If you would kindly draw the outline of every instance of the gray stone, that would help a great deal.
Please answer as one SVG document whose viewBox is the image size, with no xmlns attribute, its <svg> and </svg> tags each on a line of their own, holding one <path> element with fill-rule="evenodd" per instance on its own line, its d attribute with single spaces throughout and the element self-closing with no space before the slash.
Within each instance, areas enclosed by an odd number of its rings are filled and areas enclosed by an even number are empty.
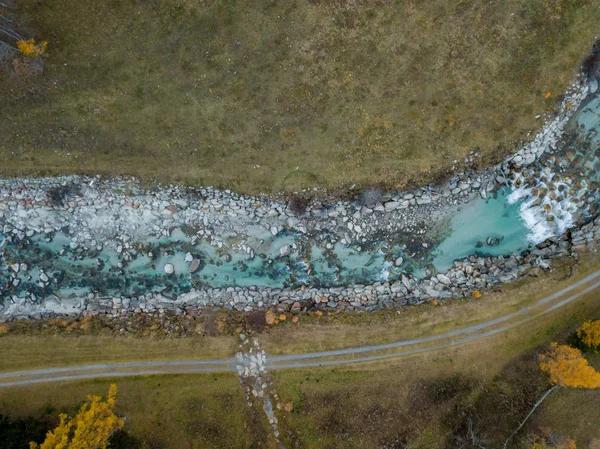
<svg viewBox="0 0 600 449">
<path fill-rule="evenodd" d="M 451 284 L 451 280 L 445 275 L 443 274 L 439 274 L 438 273 L 437 278 L 442 284 L 446 285 L 450 285 Z"/>
<path fill-rule="evenodd" d="M 190 264 L 189 269 L 190 273 L 194 273 L 199 267 L 200 263 L 200 260 L 198 259 L 193 259 Z"/>
<path fill-rule="evenodd" d="M 384 206 L 387 211 L 393 211 L 397 209 L 400 205 L 400 203 L 395 201 L 386 202 Z"/>
</svg>

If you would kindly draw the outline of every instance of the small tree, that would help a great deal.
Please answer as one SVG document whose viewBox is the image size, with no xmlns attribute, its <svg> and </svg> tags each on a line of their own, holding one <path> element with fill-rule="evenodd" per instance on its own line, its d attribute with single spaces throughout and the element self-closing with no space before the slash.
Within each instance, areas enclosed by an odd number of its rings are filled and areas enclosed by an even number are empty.
<svg viewBox="0 0 600 449">
<path fill-rule="evenodd" d="M 88 402 L 84 403 L 75 417 L 69 419 L 66 414 L 60 414 L 60 423 L 55 429 L 47 433 L 45 441 L 40 445 L 34 442 L 30 442 L 30 449 L 107 449 L 110 437 L 124 425 L 124 420 L 116 415 L 113 411 L 115 404 L 117 389 L 116 384 L 111 384 L 105 401 L 100 396 L 88 395 Z"/>
<path fill-rule="evenodd" d="M 547 353 L 540 356 L 540 369 L 550 374 L 550 380 L 554 385 L 567 386 L 578 388 L 596 388 L 600 387 L 600 373 L 590 366 L 579 350 L 566 345 L 560 345 L 553 343 Z"/>
<path fill-rule="evenodd" d="M 577 337 L 579 341 L 585 347 L 595 351 L 599 350 L 600 344 L 600 320 L 591 320 L 584 323 L 576 332 Z"/>
<path fill-rule="evenodd" d="M 539 362 L 540 369 L 550 375 L 550 381 L 553 385 L 535 404 L 523 421 L 520 424 L 511 434 L 504 443 L 503 448 L 506 448 L 510 440 L 517 434 L 537 408 L 546 398 L 549 394 L 560 386 L 566 387 L 585 388 L 591 388 L 595 389 L 600 387 L 600 373 L 590 366 L 580 350 L 566 345 L 559 345 L 556 343 L 552 343 L 547 353 L 540 355 Z M 535 449 L 543 449 L 548 446 L 539 445 L 531 447 Z M 542 441 L 538 441 L 539 444 L 546 444 Z"/>
</svg>

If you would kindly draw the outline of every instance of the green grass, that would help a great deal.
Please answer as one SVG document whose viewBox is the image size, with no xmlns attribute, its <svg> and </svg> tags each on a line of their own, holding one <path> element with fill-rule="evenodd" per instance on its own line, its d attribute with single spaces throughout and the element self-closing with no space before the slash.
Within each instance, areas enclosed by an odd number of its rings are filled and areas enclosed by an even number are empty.
<svg viewBox="0 0 600 449">
<path fill-rule="evenodd" d="M 579 63 L 592 44 L 600 16 L 600 0 L 513 0 L 501 2 L 454 0 L 402 1 L 366 0 L 358 2 L 320 1 L 209 1 L 169 0 L 96 2 L 69 0 L 49 2 L 22 0 L 19 12 L 31 34 L 49 42 L 45 73 L 27 80 L 0 77 L 0 176 L 82 173 L 111 175 L 132 174 L 147 180 L 216 185 L 252 193 L 321 185 L 332 188 L 353 183 L 397 185 L 434 179 L 474 148 L 483 151 L 486 163 L 509 150 L 511 142 L 541 125 L 534 116 L 552 108 L 576 72 Z"/>
<path fill-rule="evenodd" d="M 251 426 L 250 412 L 245 403 L 243 393 L 236 376 L 232 375 L 159 376 L 45 385 L 4 390 L 0 391 L 0 413 L 9 414 L 13 417 L 30 416 L 45 421 L 58 421 L 58 414 L 64 412 L 73 415 L 88 394 L 106 395 L 109 383 L 116 382 L 118 389 L 116 411 L 122 416 L 126 416 L 125 432 L 137 443 L 133 448 L 146 449 L 162 448 L 167 449 L 198 449 L 202 448 L 245 449 L 253 447 L 251 442 L 260 440 L 262 429 Z"/>
</svg>

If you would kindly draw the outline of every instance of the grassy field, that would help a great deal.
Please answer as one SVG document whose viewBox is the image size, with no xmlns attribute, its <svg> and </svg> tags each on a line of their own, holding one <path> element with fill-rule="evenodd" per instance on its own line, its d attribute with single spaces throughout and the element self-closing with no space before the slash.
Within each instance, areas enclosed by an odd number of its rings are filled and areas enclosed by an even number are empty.
<svg viewBox="0 0 600 449">
<path fill-rule="evenodd" d="M 0 73 L 0 176 L 82 173 L 110 175 L 129 174 L 151 181 L 214 185 L 251 193 L 288 190 L 317 185 L 333 188 L 354 183 L 396 186 L 435 179 L 472 150 L 481 150 L 485 164 L 509 150 L 507 142 L 526 137 L 526 132 L 541 126 L 534 116 L 554 107 L 593 42 L 600 16 L 600 0 L 511 0 L 502 2 L 439 0 L 412 2 L 400 0 L 323 1 L 205 1 L 172 0 L 88 2 L 23 0 L 18 2 L 24 33 L 49 42 L 44 74 L 28 79 L 10 79 L 7 73 Z"/>
<path fill-rule="evenodd" d="M 253 423 L 236 375 L 161 376 L 115 379 L 118 388 L 117 403 L 117 412 L 126 418 L 125 430 L 129 441 L 122 449 L 197 449 L 201 448 L 252 449 L 254 441 L 260 442 L 263 431 L 260 422 Z M 74 414 L 88 394 L 106 395 L 111 380 L 63 384 L 56 384 L 13 389 L 0 392 L 0 413 L 9 413 L 11 417 L 30 416 L 56 425 L 59 412 Z"/>
<path fill-rule="evenodd" d="M 451 449 L 480 447 L 471 444 L 473 435 L 481 439 L 483 448 L 498 448 L 549 386 L 547 378 L 537 369 L 537 354 L 552 341 L 563 341 L 583 320 L 600 317 L 599 294 L 596 292 L 550 316 L 504 334 L 452 348 L 384 362 L 357 365 L 353 368 L 326 368 L 307 370 L 282 371 L 274 373 L 277 389 L 282 401 L 292 403 L 293 412 L 281 415 L 289 446 L 320 449 L 349 448 L 372 448 Z M 581 449 L 591 437 L 600 438 L 598 426 L 600 391 L 563 388 L 559 390 L 519 435 L 509 448 L 520 448 L 524 437 L 546 426 L 576 440 Z M 596 368 L 600 368 L 598 356 L 590 359 Z"/>
<path fill-rule="evenodd" d="M 178 339 L 147 339 L 120 337 L 105 337 L 93 335 L 70 336 L 60 335 L 17 335 L 0 336 L 0 341 L 3 346 L 3 358 L 0 371 L 15 371 L 26 368 L 31 369 L 41 367 L 62 366 L 109 362 L 114 363 L 136 361 L 163 360 L 227 359 L 235 353 L 235 338 L 225 336 L 210 338 L 193 337 Z"/>
</svg>

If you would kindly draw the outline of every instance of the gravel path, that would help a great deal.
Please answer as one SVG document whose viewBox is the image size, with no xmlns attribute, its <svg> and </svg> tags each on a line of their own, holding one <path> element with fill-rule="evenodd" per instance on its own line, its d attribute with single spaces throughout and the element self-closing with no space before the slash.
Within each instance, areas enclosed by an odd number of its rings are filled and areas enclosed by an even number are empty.
<svg viewBox="0 0 600 449">
<path fill-rule="evenodd" d="M 537 318 L 566 305 L 586 294 L 600 288 L 600 269 L 594 273 L 549 296 L 542 298 L 532 305 L 510 314 L 472 326 L 433 336 L 416 339 L 398 341 L 393 343 L 311 353 L 269 357 L 266 366 L 271 370 L 336 365 L 365 362 L 436 350 L 451 347 L 501 333 Z M 236 358 L 218 360 L 200 360 L 136 362 L 109 364 L 101 364 L 19 371 L 15 372 L 0 373 L 0 379 L 7 379 L 0 383 L 0 387 L 7 387 L 51 382 L 88 379 L 92 378 L 146 375 L 221 372 L 236 372 Z M 559 301 L 557 300 L 581 286 L 586 288 Z M 418 347 L 399 351 L 388 352 L 394 349 L 413 346 Z M 431 346 L 419 347 L 417 346 L 439 341 L 441 343 Z M 537 309 L 542 309 L 533 314 L 527 314 Z"/>
</svg>

